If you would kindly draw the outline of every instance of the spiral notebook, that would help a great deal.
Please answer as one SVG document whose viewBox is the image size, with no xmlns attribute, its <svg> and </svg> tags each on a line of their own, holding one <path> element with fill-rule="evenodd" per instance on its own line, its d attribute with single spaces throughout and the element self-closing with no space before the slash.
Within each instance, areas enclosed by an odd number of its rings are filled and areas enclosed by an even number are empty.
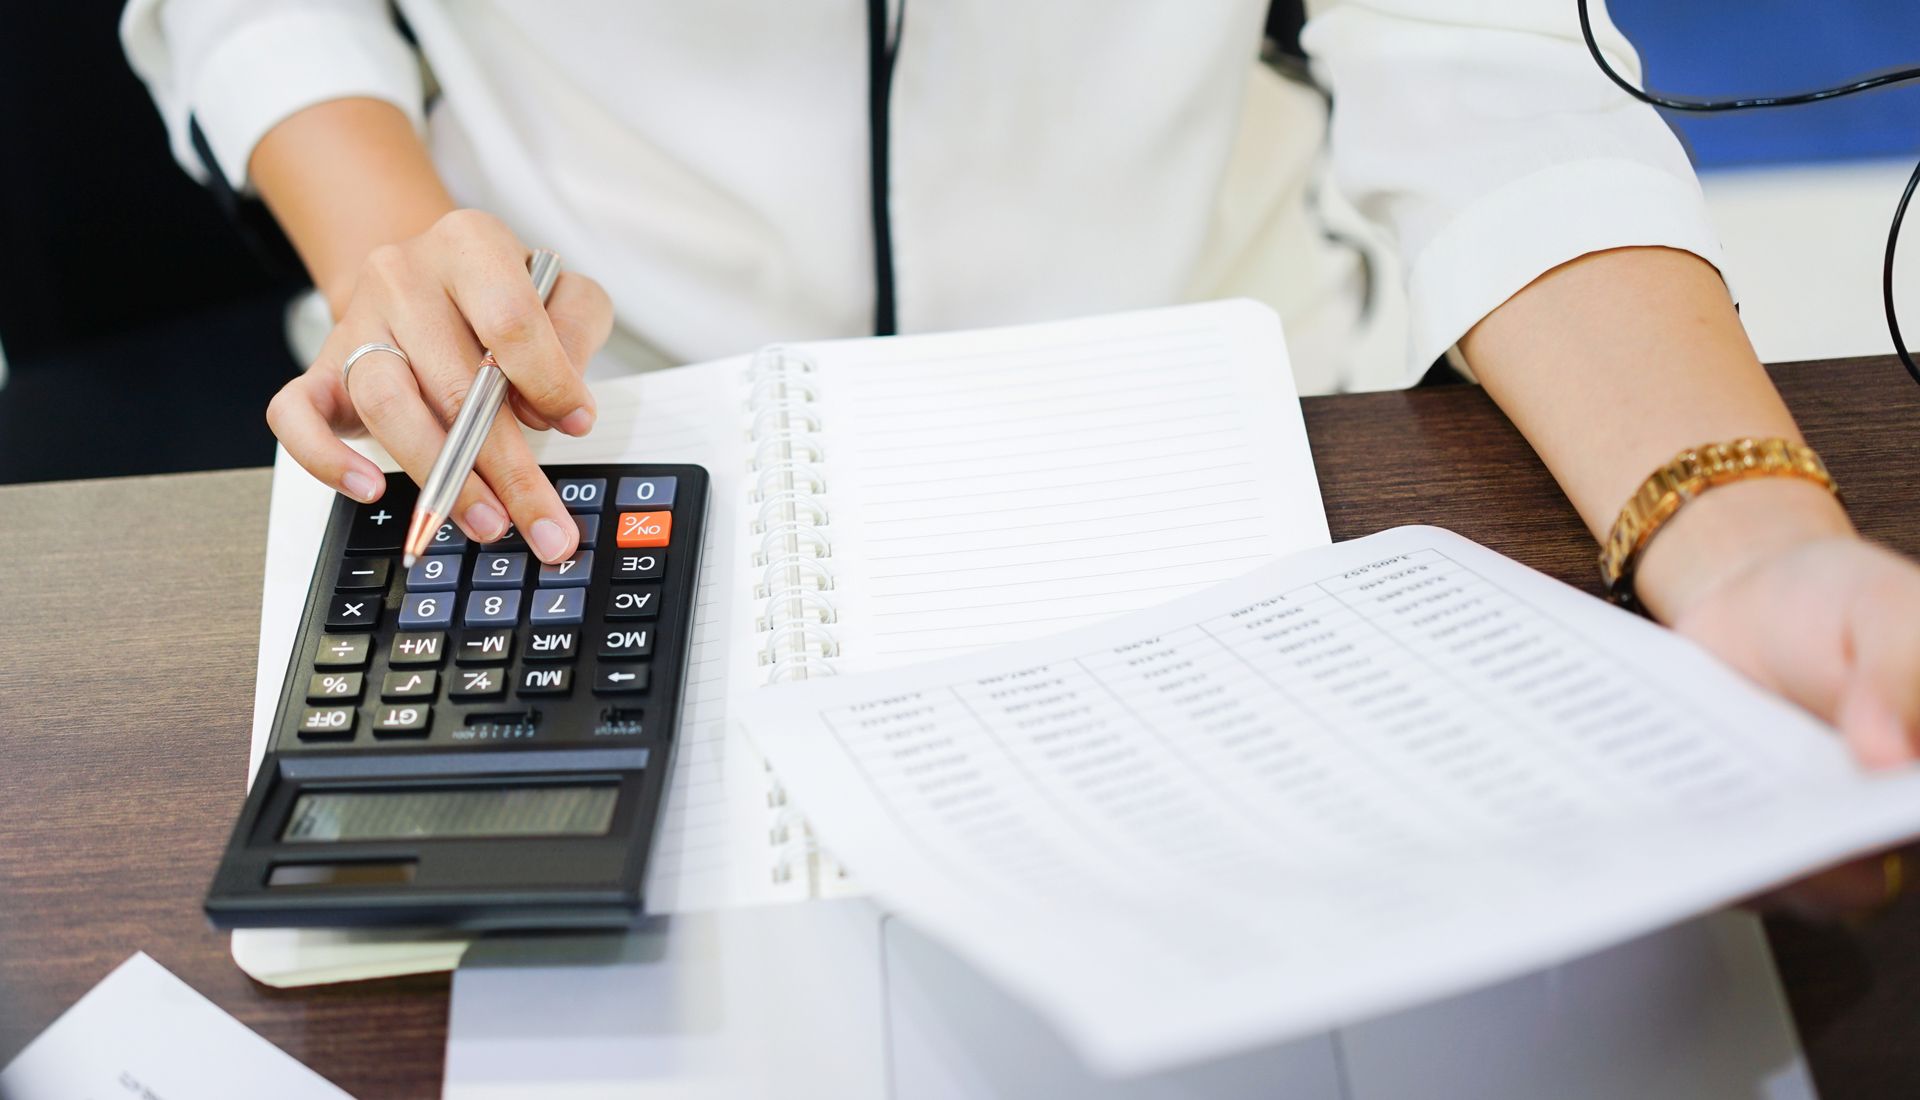
<svg viewBox="0 0 1920 1100">
<path fill-rule="evenodd" d="M 781 345 L 745 357 L 598 382 L 599 424 L 590 438 L 534 437 L 540 461 L 678 461 L 705 464 L 714 481 L 681 736 L 668 801 L 649 872 L 648 907 L 662 913 L 825 897 L 852 889 L 727 714 L 728 703 L 766 683 L 887 667 L 1037 637 L 1164 601 L 1241 574 L 1273 557 L 1329 540 L 1278 318 L 1258 303 L 1229 301 L 995 330 Z M 282 457 L 275 472 L 254 728 L 256 767 L 331 494 Z M 465 944 L 459 937 L 252 930 L 235 934 L 235 957 L 250 974 L 271 984 L 299 984 L 451 967 Z"/>
</svg>

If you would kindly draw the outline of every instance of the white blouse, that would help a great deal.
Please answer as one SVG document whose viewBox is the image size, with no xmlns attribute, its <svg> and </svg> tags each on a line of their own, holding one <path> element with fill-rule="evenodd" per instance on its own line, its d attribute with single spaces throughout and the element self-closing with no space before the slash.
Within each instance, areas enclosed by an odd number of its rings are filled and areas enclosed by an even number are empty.
<svg viewBox="0 0 1920 1100">
<path fill-rule="evenodd" d="M 908 332 L 1019 322 L 1240 294 L 1281 311 L 1304 392 L 1408 384 L 1486 314 L 1545 271 L 1590 251 L 1630 245 L 1670 245 L 1719 262 L 1701 195 L 1681 146 L 1656 114 L 1611 87 L 1584 52 L 1571 0 L 1327 0 L 1315 4 L 1304 43 L 1334 103 L 1330 124 L 1317 94 L 1276 76 L 1256 58 L 1266 0 L 904 0 L 891 0 L 887 17 L 898 48 L 889 96 L 887 206 L 899 330 Z M 669 0 L 398 0 L 417 50 L 380 0 L 129 0 L 120 26 L 125 50 L 164 114 L 179 162 L 204 179 L 189 120 L 195 121 L 227 182 L 244 192 L 251 149 L 279 121 L 310 104 L 356 95 L 391 101 L 417 121 L 457 202 L 499 214 L 529 243 L 554 248 L 609 289 L 621 329 L 664 362 L 713 358 L 771 341 L 872 333 L 877 284 L 870 174 L 868 15 L 864 0 L 740 3 Z M 1328 238 L 1316 200 L 1324 149 L 1340 194 L 1395 242 L 1406 281 L 1407 338 L 1386 357 L 1365 355 L 1356 253 Z M 1595 4 L 1608 50 L 1623 72 L 1638 73 L 1637 59 Z"/>
</svg>

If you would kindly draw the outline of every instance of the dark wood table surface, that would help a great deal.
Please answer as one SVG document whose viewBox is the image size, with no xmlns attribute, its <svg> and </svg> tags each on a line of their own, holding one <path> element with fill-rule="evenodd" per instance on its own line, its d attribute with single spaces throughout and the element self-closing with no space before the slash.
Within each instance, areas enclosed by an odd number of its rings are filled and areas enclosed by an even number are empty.
<svg viewBox="0 0 1920 1100">
<path fill-rule="evenodd" d="M 198 905 L 243 795 L 270 477 L 264 469 L 231 472 L 0 487 L 0 1065 L 130 953 L 142 949 L 262 1035 L 360 1098 L 438 1096 L 450 981 L 443 976 L 278 991 L 253 983 L 230 962 L 226 937 L 207 928 Z M 1562 579 L 1596 591 L 1592 549 L 1571 508 L 1512 427 L 1475 387 L 1307 399 L 1306 416 L 1333 534 L 1341 539 L 1412 521 L 1444 525 Z M 1920 902 L 1906 901 L 1866 927 L 1811 927 L 1770 920 L 1772 943 L 1819 1089 L 1831 1100 L 1920 1096 Z M 1804 428 L 1837 476 L 1865 533 L 1920 556 L 1920 487 L 1912 442 L 1920 425 L 1920 391 L 1890 359 L 1776 367 L 1775 374 Z"/>
</svg>

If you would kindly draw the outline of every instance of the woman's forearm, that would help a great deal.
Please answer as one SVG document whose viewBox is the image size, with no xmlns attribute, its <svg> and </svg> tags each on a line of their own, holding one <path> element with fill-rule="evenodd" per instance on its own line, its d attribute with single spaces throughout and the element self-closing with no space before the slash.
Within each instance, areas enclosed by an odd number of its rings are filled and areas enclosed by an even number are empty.
<svg viewBox="0 0 1920 1100">
<path fill-rule="evenodd" d="M 1534 445 L 1596 537 L 1603 537 L 1623 504 L 1649 474 L 1683 448 L 1746 436 L 1800 438 L 1796 426 L 1750 346 L 1721 278 L 1710 265 L 1689 253 L 1659 248 L 1630 248 L 1589 255 L 1547 273 L 1487 317 L 1462 342 L 1462 351 L 1487 390 Z M 1746 563 L 1784 544 L 1851 529 L 1839 505 L 1819 487 L 1792 479 L 1769 479 L 1736 484 L 1703 496 L 1681 511 L 1648 547 L 1635 581 L 1641 599 L 1660 617 L 1672 622 L 1694 599 Z"/>
<path fill-rule="evenodd" d="M 295 247 L 337 318 L 351 295 L 353 281 L 367 255 L 378 246 L 410 238 L 425 231 L 455 207 L 407 116 L 390 104 L 373 99 L 344 99 L 321 103 L 296 113 L 272 129 L 258 144 L 249 163 L 249 173 L 259 193 Z"/>
</svg>

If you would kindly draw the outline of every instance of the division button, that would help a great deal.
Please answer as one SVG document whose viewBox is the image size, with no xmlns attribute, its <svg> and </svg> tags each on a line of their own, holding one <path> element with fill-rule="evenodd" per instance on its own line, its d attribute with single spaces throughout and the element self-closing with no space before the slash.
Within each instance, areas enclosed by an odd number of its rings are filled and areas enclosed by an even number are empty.
<svg viewBox="0 0 1920 1100">
<path fill-rule="evenodd" d="M 505 589 L 522 587 L 525 578 L 528 558 L 527 552 L 483 552 L 476 556 L 472 573 L 472 586 L 476 589 Z"/>
<path fill-rule="evenodd" d="M 582 623 L 584 616 L 585 590 L 578 588 L 542 589 L 534 591 L 530 619 L 534 625 L 561 625 Z"/>
<path fill-rule="evenodd" d="M 457 586 L 462 556 L 457 553 L 431 553 L 420 558 L 407 572 L 405 585 L 408 592 L 441 591 L 453 591 Z"/>
<path fill-rule="evenodd" d="M 511 626 L 519 618 L 521 591 L 477 591 L 468 593 L 463 620 L 465 626 Z"/>
<path fill-rule="evenodd" d="M 518 689 L 520 695 L 554 695 L 571 693 L 572 669 L 566 666 L 524 667 L 520 674 Z"/>
<path fill-rule="evenodd" d="M 452 592 L 411 592 L 404 595 L 398 618 L 398 626 L 408 629 L 443 629 L 452 625 L 455 596 Z"/>
<path fill-rule="evenodd" d="M 371 639 L 365 634 L 349 635 L 323 634 L 320 638 L 314 664 L 319 667 L 359 668 L 367 664 Z"/>
<path fill-rule="evenodd" d="M 607 483 L 605 478 L 593 479 L 557 479 L 553 484 L 564 505 L 572 512 L 597 512 L 603 508 Z"/>
<path fill-rule="evenodd" d="M 497 667 L 465 668 L 455 670 L 449 680 L 449 695 L 456 699 L 498 698 L 504 694 L 505 682 L 505 670 Z"/>
<path fill-rule="evenodd" d="M 394 635 L 389 652 L 388 663 L 393 666 L 416 665 L 438 665 L 444 656 L 446 634 L 439 632 L 402 632 Z"/>
<path fill-rule="evenodd" d="M 423 702 L 410 704 L 375 707 L 372 728 L 373 733 L 377 736 L 391 736 L 409 734 L 423 734 L 427 732 L 431 715 L 431 706 Z"/>
<path fill-rule="evenodd" d="M 378 622 L 381 601 L 378 595 L 366 593 L 336 595 L 331 598 L 325 623 L 327 628 L 333 630 L 359 630 L 372 629 Z"/>
<path fill-rule="evenodd" d="M 653 552 L 621 552 L 614 555 L 610 579 L 622 583 L 661 579 L 667 554 L 662 550 Z"/>
<path fill-rule="evenodd" d="M 606 629 L 603 633 L 597 656 L 604 658 L 642 658 L 650 656 L 653 643 L 652 631 L 647 627 Z"/>
<path fill-rule="evenodd" d="M 572 587 L 585 587 L 589 582 L 593 565 L 594 554 L 593 550 L 579 550 L 570 558 L 560 562 L 540 565 L 538 584 L 541 588 Z"/>
<path fill-rule="evenodd" d="M 647 691 L 649 675 L 649 665 L 613 665 L 600 667 L 597 671 L 593 690 L 598 694 L 628 694 Z"/>
<path fill-rule="evenodd" d="M 389 701 L 416 699 L 430 699 L 434 696 L 437 684 L 437 671 L 430 669 L 389 671 L 382 680 L 381 698 Z"/>
<path fill-rule="evenodd" d="M 660 585 L 642 585 L 629 588 L 611 589 L 604 617 L 610 620 L 650 619 L 657 617 L 659 609 L 661 589 Z"/>
<path fill-rule="evenodd" d="M 347 700 L 358 701 L 363 685 L 363 673 L 356 671 L 337 671 L 311 674 L 306 698 L 310 702 L 322 702 Z"/>
<path fill-rule="evenodd" d="M 645 512 L 623 512 L 619 514 L 616 535 L 616 545 L 621 548 L 665 547 L 670 544 L 672 513 L 665 511 L 649 511 Z"/>
<path fill-rule="evenodd" d="M 570 660 L 576 656 L 579 629 L 535 630 L 530 632 L 524 657 L 529 660 Z"/>
<path fill-rule="evenodd" d="M 384 591 L 388 583 L 391 559 L 383 557 L 348 557 L 343 560 L 335 583 L 336 591 Z"/>
<path fill-rule="evenodd" d="M 470 630 L 463 632 L 456 653 L 456 662 L 463 665 L 503 663 L 511 657 L 513 636 L 512 629 L 493 630 Z"/>
<path fill-rule="evenodd" d="M 308 707 L 303 710 L 298 724 L 298 735 L 302 740 L 352 739 L 357 712 L 350 706 L 332 706 L 328 707 Z"/>
<path fill-rule="evenodd" d="M 624 477 L 619 480 L 615 497 L 615 506 L 623 508 L 643 508 L 670 509 L 674 502 L 677 480 L 675 476 L 645 478 L 639 477 Z"/>
</svg>

